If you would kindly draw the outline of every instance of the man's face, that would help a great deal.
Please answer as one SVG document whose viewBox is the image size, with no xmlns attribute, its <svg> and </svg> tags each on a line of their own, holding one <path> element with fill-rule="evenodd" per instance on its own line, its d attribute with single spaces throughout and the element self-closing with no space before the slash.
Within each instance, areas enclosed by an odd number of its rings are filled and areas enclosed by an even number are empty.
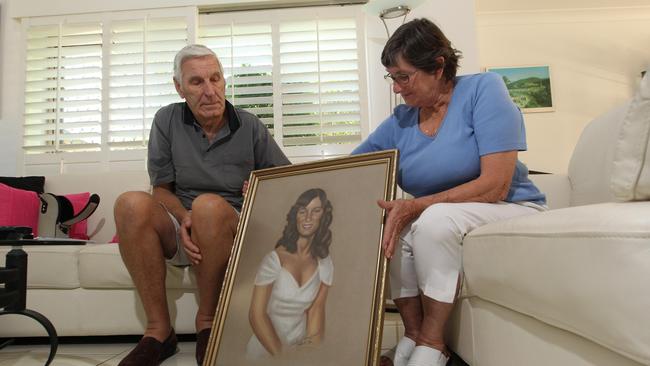
<svg viewBox="0 0 650 366">
<path fill-rule="evenodd" d="M 185 99 L 191 111 L 200 123 L 215 119 L 219 119 L 223 116 L 225 108 L 225 82 L 217 61 L 215 57 L 211 56 L 205 56 L 186 59 L 181 65 L 181 81 L 174 80 L 175 87 L 179 95 Z"/>
</svg>

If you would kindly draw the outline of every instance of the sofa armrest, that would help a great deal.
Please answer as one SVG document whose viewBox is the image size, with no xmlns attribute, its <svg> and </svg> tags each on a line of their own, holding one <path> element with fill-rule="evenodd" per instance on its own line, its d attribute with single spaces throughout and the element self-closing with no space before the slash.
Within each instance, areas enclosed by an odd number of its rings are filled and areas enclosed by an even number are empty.
<svg viewBox="0 0 650 366">
<path fill-rule="evenodd" d="M 647 330 L 647 310 L 650 306 L 650 294 L 647 283 L 650 273 L 650 202 L 606 203 L 563 208 L 491 223 L 473 230 L 463 241 L 463 262 L 466 286 L 469 294 L 533 317 L 551 325 L 580 335 L 642 364 L 650 364 L 650 334 Z"/>
<path fill-rule="evenodd" d="M 533 174 L 528 176 L 542 192 L 546 194 L 547 204 L 550 209 L 555 209 L 569 207 L 570 203 L 571 187 L 568 175 L 564 174 Z"/>
</svg>

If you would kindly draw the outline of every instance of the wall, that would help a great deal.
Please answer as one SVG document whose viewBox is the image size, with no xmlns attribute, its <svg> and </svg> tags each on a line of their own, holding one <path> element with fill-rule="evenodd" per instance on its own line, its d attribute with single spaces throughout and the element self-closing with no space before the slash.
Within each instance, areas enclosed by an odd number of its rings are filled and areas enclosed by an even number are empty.
<svg viewBox="0 0 650 366">
<path fill-rule="evenodd" d="M 587 1 L 580 0 L 566 1 L 553 0 L 539 5 L 524 1 L 494 0 L 479 0 L 477 18 L 479 60 L 482 67 L 550 64 L 554 112 L 525 114 L 529 151 L 521 154 L 520 158 L 532 169 L 560 173 L 566 173 L 572 151 L 583 128 L 593 118 L 622 103 L 631 97 L 640 78 L 640 72 L 650 64 L 650 9 L 647 0 Z M 582 9 L 570 8 L 581 5 Z M 635 6 L 642 3 L 647 6 Z"/>
<path fill-rule="evenodd" d="M 369 78 L 370 110 L 370 127 L 372 131 L 392 112 L 389 106 L 391 91 L 389 84 L 382 78 L 387 72 L 379 60 L 384 45 L 388 38 L 384 27 L 378 16 L 379 10 L 402 4 L 410 5 L 412 11 L 407 15 L 407 20 L 424 17 L 428 18 L 440 26 L 455 47 L 463 52 L 463 57 L 460 61 L 459 74 L 468 74 L 475 73 L 480 71 L 477 45 L 474 0 L 451 1 L 441 0 L 417 1 L 379 1 L 375 5 L 372 0 L 368 5 L 367 28 L 367 37 L 366 42 Z M 386 20 L 390 34 L 401 24 L 401 18 Z"/>
<path fill-rule="evenodd" d="M 20 175 L 24 173 L 21 148 L 22 138 L 22 90 L 24 90 L 24 42 L 19 17 L 26 16 L 60 15 L 59 14 L 141 9 L 192 5 L 223 4 L 233 0 L 117 0 L 113 1 L 91 0 L 0 0 L 0 6 L 2 10 L 2 37 L 0 42 L 2 75 L 0 93 L 0 175 Z M 461 0 L 450 2 L 443 0 L 372 0 L 364 8 L 366 12 L 366 58 L 368 62 L 368 82 L 370 129 L 374 129 L 389 113 L 389 88 L 383 77 L 385 70 L 378 60 L 381 50 L 387 38 L 384 28 L 378 17 L 378 10 L 401 4 L 410 5 L 413 9 L 407 19 L 418 17 L 427 17 L 437 22 L 447 34 L 456 47 L 464 52 L 461 73 L 470 73 L 479 71 L 474 6 L 474 0 Z M 400 19 L 388 20 L 391 31 L 399 25 Z M 243 2 L 260 2 L 247 0 Z"/>
<path fill-rule="evenodd" d="M 0 175 L 18 175 L 22 169 L 22 114 L 21 99 L 14 90 L 23 90 L 24 80 L 24 73 L 21 64 L 21 51 L 20 34 L 20 24 L 9 17 L 11 3 L 7 0 L 0 0 L 0 86 L 0 142 Z"/>
</svg>

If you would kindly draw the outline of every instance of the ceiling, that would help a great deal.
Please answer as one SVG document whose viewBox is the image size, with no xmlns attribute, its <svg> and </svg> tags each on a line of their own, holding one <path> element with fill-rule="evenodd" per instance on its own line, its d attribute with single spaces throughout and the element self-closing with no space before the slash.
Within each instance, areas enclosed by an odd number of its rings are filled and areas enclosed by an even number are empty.
<svg viewBox="0 0 650 366">
<path fill-rule="evenodd" d="M 476 12 L 524 11 L 561 9 L 603 8 L 614 7 L 618 8 L 623 7 L 629 7 L 650 6 L 650 0 L 476 0 Z"/>
</svg>

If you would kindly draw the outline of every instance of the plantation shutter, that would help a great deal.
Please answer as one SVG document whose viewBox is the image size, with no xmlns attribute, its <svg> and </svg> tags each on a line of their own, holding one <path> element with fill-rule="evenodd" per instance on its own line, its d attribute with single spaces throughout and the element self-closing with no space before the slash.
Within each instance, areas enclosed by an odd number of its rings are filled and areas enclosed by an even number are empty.
<svg viewBox="0 0 650 366">
<path fill-rule="evenodd" d="M 200 17 L 201 24 L 198 41 L 210 48 L 217 54 L 224 69 L 224 76 L 226 80 L 226 98 L 234 105 L 257 115 L 273 134 L 273 65 L 272 32 L 272 24 L 213 24 L 211 17 L 207 14 Z"/>
<path fill-rule="evenodd" d="M 298 146 L 324 144 L 356 143 L 361 140 L 359 89 L 359 65 L 357 57 L 356 23 L 354 19 L 330 19 L 326 20 L 289 22 L 280 24 L 280 43 L 283 141 L 283 146 Z"/>
<path fill-rule="evenodd" d="M 226 90 L 227 98 L 235 105 L 256 114 L 274 134 L 275 139 L 289 156 L 326 154 L 330 151 L 336 153 L 348 153 L 361 139 L 361 109 L 359 83 L 360 62 L 358 58 L 357 19 L 329 17 L 318 20 L 318 10 L 312 19 L 304 20 L 304 11 L 292 16 L 289 11 L 278 12 L 266 11 L 247 13 L 238 18 L 217 13 L 200 15 L 198 42 L 204 44 L 213 50 L 221 60 L 227 82 Z M 253 22 L 258 18 L 271 19 L 266 22 Z M 331 149 L 326 146 L 349 146 Z"/>
<path fill-rule="evenodd" d="M 172 103 L 182 101 L 176 92 L 173 82 L 173 62 L 175 54 L 188 43 L 188 30 L 186 18 L 146 18 L 137 20 L 115 21 L 111 23 L 109 128 L 107 140 L 111 150 L 138 148 L 146 147 L 153 118 L 159 108 Z"/>
<path fill-rule="evenodd" d="M 100 149 L 101 141 L 101 121 L 102 107 L 101 103 L 102 73 L 102 25 L 98 22 L 79 24 L 59 24 L 44 26 L 32 26 L 27 29 L 24 141 L 23 145 L 26 153 L 91 151 Z"/>
</svg>

